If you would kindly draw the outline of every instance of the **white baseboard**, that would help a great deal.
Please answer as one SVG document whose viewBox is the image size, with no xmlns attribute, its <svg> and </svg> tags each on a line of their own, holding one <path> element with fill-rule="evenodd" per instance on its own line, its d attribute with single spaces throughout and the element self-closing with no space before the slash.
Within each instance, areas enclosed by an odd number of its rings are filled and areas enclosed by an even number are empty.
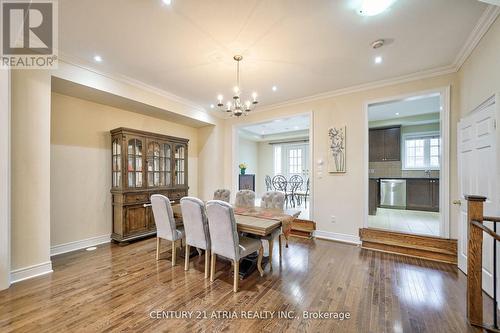
<svg viewBox="0 0 500 333">
<path fill-rule="evenodd" d="M 110 242 L 110 234 L 106 234 L 108 235 L 104 235 L 90 238 L 76 241 L 68 243 L 57 245 L 51 247 L 51 256 L 57 255 L 78 250 Z"/>
<path fill-rule="evenodd" d="M 43 263 L 22 268 L 11 271 L 11 283 L 14 283 L 39 276 L 51 273 L 53 273 L 51 260 L 47 262 Z"/>
<path fill-rule="evenodd" d="M 315 231 L 314 232 L 314 236 L 319 239 L 323 239 L 330 240 L 347 243 L 351 244 L 360 245 L 361 243 L 359 236 L 357 236 L 346 234 L 332 232 L 317 230 Z"/>
</svg>

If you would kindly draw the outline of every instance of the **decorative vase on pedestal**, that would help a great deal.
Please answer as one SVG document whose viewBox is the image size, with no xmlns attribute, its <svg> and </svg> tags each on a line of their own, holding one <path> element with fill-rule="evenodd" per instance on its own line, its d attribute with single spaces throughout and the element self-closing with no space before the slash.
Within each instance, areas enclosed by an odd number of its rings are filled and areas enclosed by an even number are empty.
<svg viewBox="0 0 500 333">
<path fill-rule="evenodd" d="M 240 174 L 243 175 L 245 175 L 246 171 L 246 168 L 241 168 L 240 170 Z"/>
</svg>

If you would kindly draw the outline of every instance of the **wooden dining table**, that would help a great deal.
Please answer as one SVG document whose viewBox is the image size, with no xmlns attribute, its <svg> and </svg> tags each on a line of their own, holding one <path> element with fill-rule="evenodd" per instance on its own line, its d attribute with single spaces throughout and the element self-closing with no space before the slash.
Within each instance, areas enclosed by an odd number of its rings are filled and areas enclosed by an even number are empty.
<svg viewBox="0 0 500 333">
<path fill-rule="evenodd" d="M 288 247 L 288 237 L 291 231 L 292 223 L 300 214 L 300 210 L 294 209 L 287 209 L 283 210 L 277 209 L 257 207 L 233 207 L 238 231 L 262 237 L 267 236 L 272 234 L 274 230 L 281 228 L 286 241 L 286 247 Z M 245 263 L 240 264 L 240 274 L 243 278 L 249 275 L 255 269 L 257 260 L 250 259 L 246 259 L 248 262 L 246 266 Z M 175 218 L 178 224 L 182 224 L 182 212 L 179 204 L 173 204 L 172 208 Z M 272 247 L 270 242 L 270 249 L 272 252 Z"/>
</svg>

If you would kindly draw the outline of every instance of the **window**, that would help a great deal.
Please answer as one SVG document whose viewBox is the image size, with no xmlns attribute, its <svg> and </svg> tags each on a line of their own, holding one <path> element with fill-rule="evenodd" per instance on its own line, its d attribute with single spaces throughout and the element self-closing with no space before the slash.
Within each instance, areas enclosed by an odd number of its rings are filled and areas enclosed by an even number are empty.
<svg viewBox="0 0 500 333">
<path fill-rule="evenodd" d="M 440 169 L 440 142 L 441 140 L 439 135 L 434 133 L 435 134 L 415 135 L 408 135 L 404 136 L 403 155 L 403 163 L 404 169 Z"/>
<path fill-rule="evenodd" d="M 275 175 L 283 173 L 282 172 L 282 165 L 281 161 L 282 153 L 282 146 L 280 145 L 275 145 L 274 148 L 274 173 Z"/>
<path fill-rule="evenodd" d="M 288 168 L 290 174 L 298 174 L 302 173 L 303 168 L 302 167 L 302 149 L 291 149 L 289 150 L 288 163 L 289 163 Z"/>
</svg>

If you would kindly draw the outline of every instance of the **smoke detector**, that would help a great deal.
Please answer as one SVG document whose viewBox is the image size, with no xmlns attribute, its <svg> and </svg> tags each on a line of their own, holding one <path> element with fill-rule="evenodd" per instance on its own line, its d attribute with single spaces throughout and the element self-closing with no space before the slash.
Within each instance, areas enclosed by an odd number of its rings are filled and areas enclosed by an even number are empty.
<svg viewBox="0 0 500 333">
<path fill-rule="evenodd" d="M 374 41 L 371 45 L 373 49 L 377 49 L 383 46 L 385 43 L 384 39 L 381 39 Z"/>
</svg>

